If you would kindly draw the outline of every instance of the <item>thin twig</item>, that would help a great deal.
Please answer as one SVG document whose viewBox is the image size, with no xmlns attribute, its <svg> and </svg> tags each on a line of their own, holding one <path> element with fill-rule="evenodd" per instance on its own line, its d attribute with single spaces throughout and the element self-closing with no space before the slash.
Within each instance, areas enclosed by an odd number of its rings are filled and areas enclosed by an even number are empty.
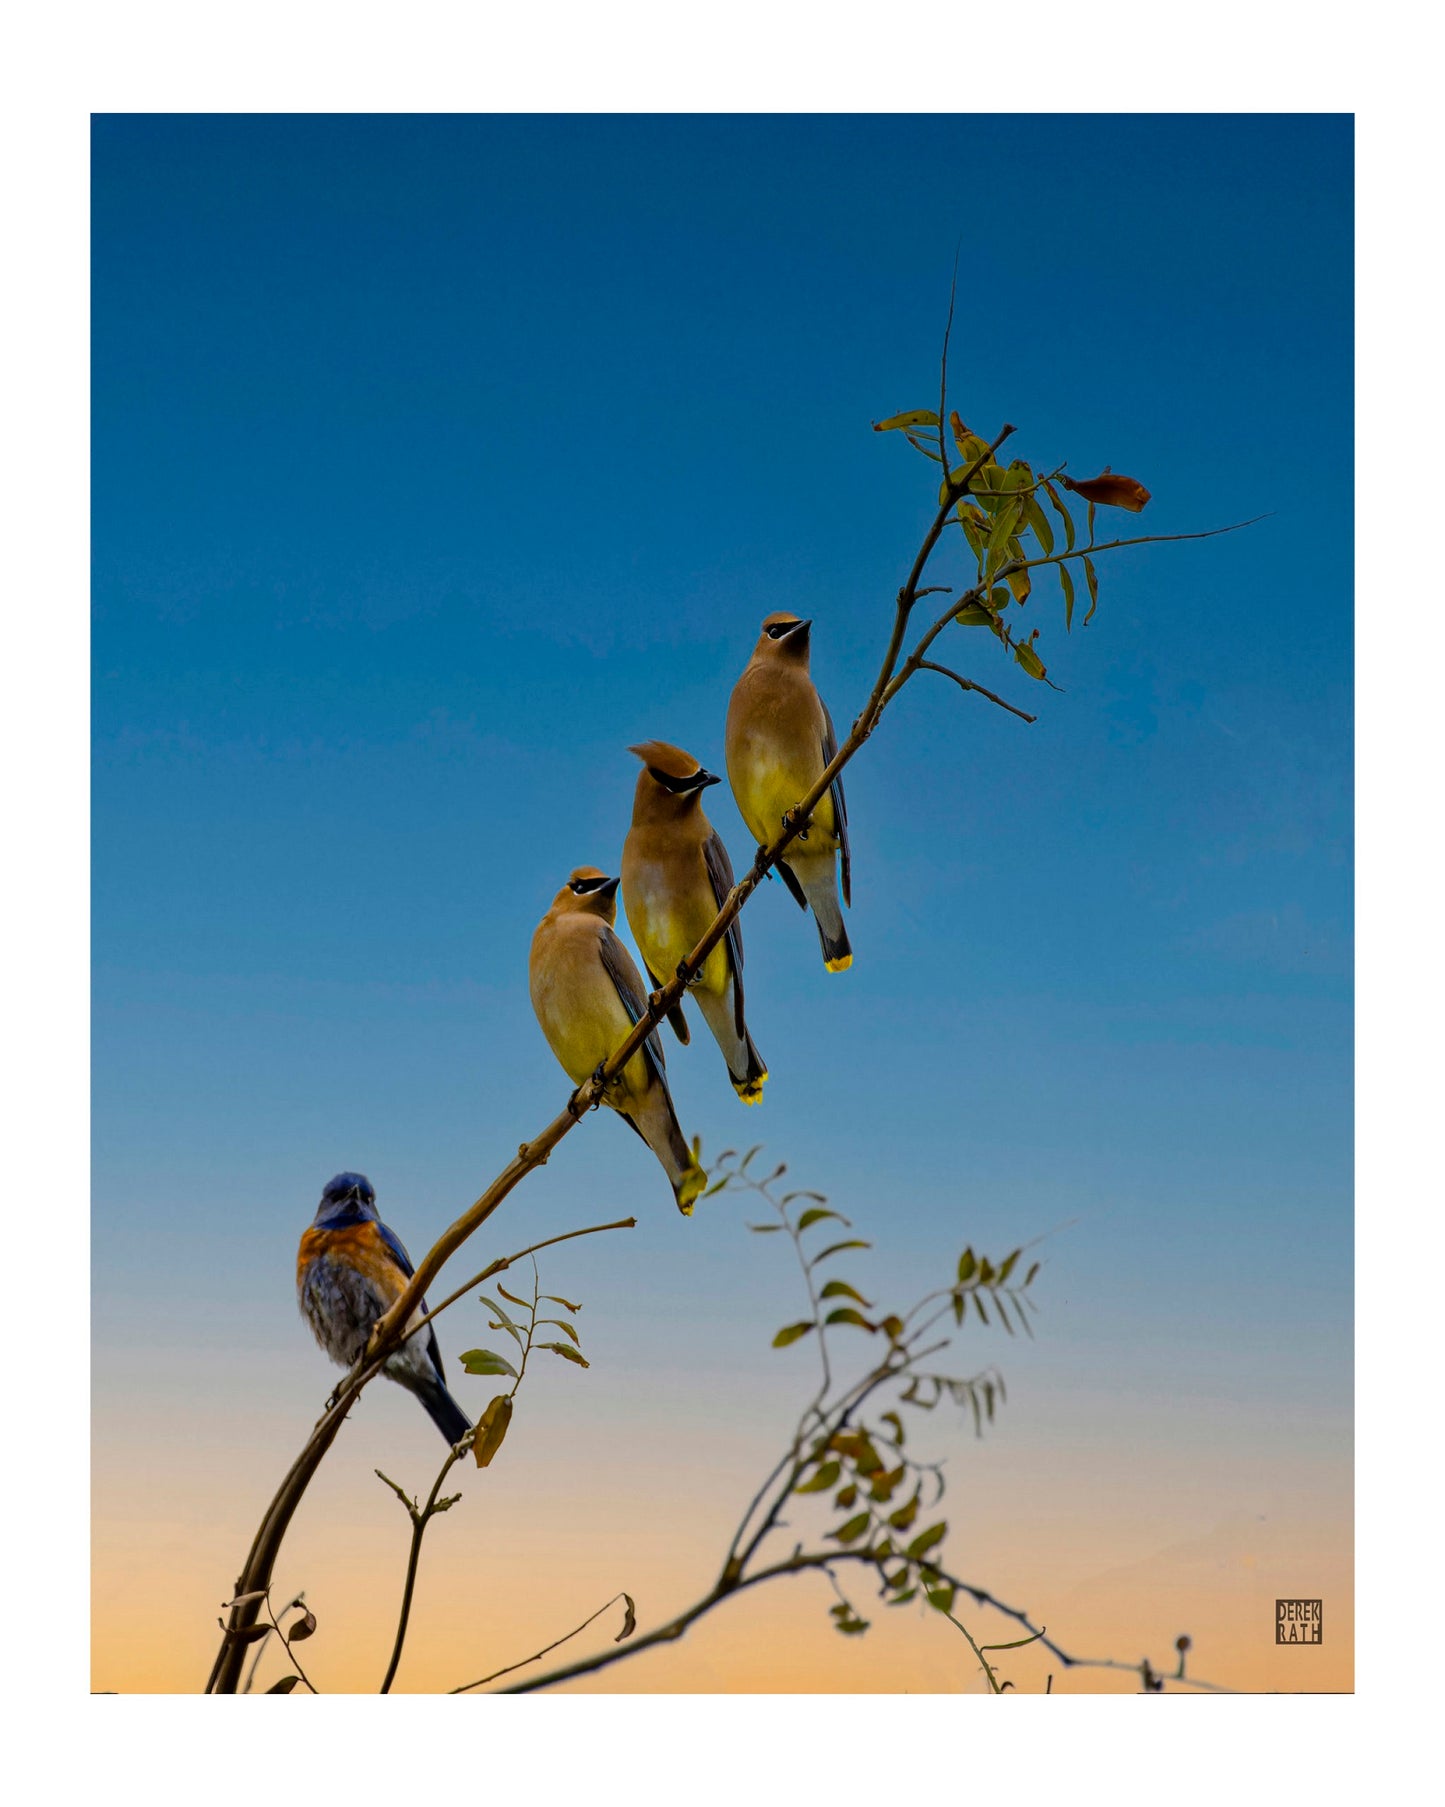
<svg viewBox="0 0 1445 1807">
<path fill-rule="evenodd" d="M 580 1633 L 619 1600 L 631 1597 L 620 1591 L 583 1622 L 533 1655 L 504 1667 L 478 1680 L 450 1690 L 451 1694 L 462 1694 L 484 1685 L 531 1663 L 536 1661 Z"/>
<path fill-rule="evenodd" d="M 433 1485 L 425 1506 L 418 1511 L 396 1484 L 376 1471 L 408 1508 L 412 1521 L 412 1533 L 405 1581 L 391 1657 L 378 1693 L 388 1694 L 399 1664 L 408 1628 L 422 1541 L 431 1518 L 457 1502 L 461 1495 L 453 1496 L 442 1504 L 438 1498 L 444 1480 L 462 1453 L 463 1444 L 450 1449 Z"/>
<path fill-rule="evenodd" d="M 932 671 L 950 678 L 964 690 L 978 693 L 1028 723 L 1035 723 L 1038 718 L 1023 711 L 972 680 L 966 679 L 946 666 L 923 660 L 918 664 L 918 669 Z"/>
</svg>

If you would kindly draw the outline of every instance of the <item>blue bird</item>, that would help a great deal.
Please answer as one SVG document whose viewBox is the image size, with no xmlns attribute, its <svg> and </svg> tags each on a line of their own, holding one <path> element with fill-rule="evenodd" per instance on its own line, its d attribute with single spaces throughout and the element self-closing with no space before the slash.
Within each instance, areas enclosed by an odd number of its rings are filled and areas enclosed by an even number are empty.
<svg viewBox="0 0 1445 1807">
<path fill-rule="evenodd" d="M 297 1256 L 298 1305 L 321 1347 L 334 1362 L 350 1369 L 362 1355 L 374 1325 L 398 1298 L 415 1270 L 401 1241 L 377 1216 L 374 1190 L 364 1175 L 345 1171 L 327 1182 L 313 1224 L 303 1233 Z M 417 1396 L 449 1444 L 455 1444 L 472 1426 L 446 1387 L 438 1341 L 429 1324 L 421 1334 L 413 1334 L 386 1362 L 382 1372 Z M 423 1300 L 416 1315 L 426 1313 Z"/>
</svg>

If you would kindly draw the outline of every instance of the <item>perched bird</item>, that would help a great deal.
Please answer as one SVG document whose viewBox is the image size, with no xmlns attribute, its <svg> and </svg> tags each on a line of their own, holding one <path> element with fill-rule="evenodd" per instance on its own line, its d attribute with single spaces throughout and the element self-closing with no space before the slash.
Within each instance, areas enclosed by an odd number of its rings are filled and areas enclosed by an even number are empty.
<svg viewBox="0 0 1445 1807">
<path fill-rule="evenodd" d="M 726 724 L 726 760 L 731 787 L 744 821 L 761 846 L 770 843 L 781 832 L 784 815 L 800 801 L 838 751 L 832 720 L 809 675 L 810 622 L 782 611 L 767 616 L 752 657 L 732 692 Z M 842 899 L 851 903 L 851 862 L 842 779 L 836 778 L 814 808 L 810 825 L 791 843 L 777 870 L 801 907 L 813 909 L 827 970 L 838 973 L 851 965 L 852 955 L 839 904 L 836 856 L 841 854 Z"/>
<path fill-rule="evenodd" d="M 313 1224 L 303 1233 L 298 1253 L 297 1282 L 300 1309 L 322 1348 L 334 1362 L 349 1368 L 362 1356 L 374 1324 L 399 1297 L 414 1270 L 403 1244 L 377 1216 L 374 1190 L 364 1175 L 345 1171 L 327 1182 Z M 459 1441 L 472 1425 L 445 1386 L 440 1350 L 433 1326 L 411 1335 L 386 1362 L 382 1372 L 417 1396 L 450 1445 Z M 415 1315 L 427 1311 L 423 1300 Z"/>
<path fill-rule="evenodd" d="M 701 791 L 722 781 L 689 754 L 665 742 L 652 741 L 628 749 L 644 763 L 636 786 L 632 823 L 623 848 L 621 881 L 627 918 L 655 989 L 671 979 L 713 920 L 735 881 L 725 845 L 701 808 Z M 690 982 L 690 989 L 725 1058 L 733 1086 L 745 1104 L 758 1103 L 768 1073 L 745 1025 L 741 928 L 736 918 Z M 688 1043 L 690 1034 L 679 1002 L 668 1017 L 681 1042 Z"/>
<path fill-rule="evenodd" d="M 590 866 L 575 869 L 535 931 L 531 946 L 529 969 L 531 998 L 540 1025 L 558 1061 L 576 1085 L 583 1085 L 616 1049 L 647 1010 L 646 990 L 631 958 L 613 930 L 619 881 Z M 681 1132 L 667 1081 L 660 1038 L 654 1029 L 603 1098 L 651 1148 L 668 1175 L 679 1209 L 687 1216 L 708 1179 Z"/>
</svg>

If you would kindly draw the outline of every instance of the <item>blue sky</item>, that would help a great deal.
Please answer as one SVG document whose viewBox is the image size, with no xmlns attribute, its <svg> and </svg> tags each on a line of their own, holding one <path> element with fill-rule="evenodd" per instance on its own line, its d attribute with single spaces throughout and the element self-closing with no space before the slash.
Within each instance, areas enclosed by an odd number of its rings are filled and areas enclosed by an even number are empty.
<svg viewBox="0 0 1445 1807">
<path fill-rule="evenodd" d="M 744 1113 L 703 1036 L 671 1058 L 681 1118 L 709 1149 L 757 1139 L 877 1232 L 880 1270 L 919 1291 L 965 1240 L 999 1249 L 1051 1229 L 1044 1337 L 1016 1360 L 1039 1400 L 1138 1383 L 1138 1424 L 1160 1424 L 1200 1377 L 1277 1432 L 1348 1464 L 1351 1100 L 1351 125 L 1340 117 L 99 118 L 94 131 L 94 1247 L 98 1390 L 168 1385 L 142 1352 L 161 1311 L 198 1387 L 226 1388 L 239 1356 L 294 1373 L 298 1403 L 331 1383 L 293 1313 L 293 1246 L 331 1172 L 363 1169 L 403 1238 L 422 1247 L 560 1105 L 567 1087 L 530 1015 L 525 970 L 531 928 L 573 864 L 617 869 L 641 737 L 676 739 L 719 770 L 726 696 L 771 608 L 814 617 L 814 675 L 841 724 L 862 702 L 935 493 L 931 467 L 869 421 L 934 400 L 950 265 L 963 235 L 950 399 L 981 432 L 1013 420 L 1019 457 L 1136 474 L 1155 496 L 1140 525 L 1164 534 L 1270 514 L 1240 536 L 1116 555 L 1093 624 L 1068 636 L 1047 581 L 1028 606 L 1059 695 L 1005 664 L 988 636 L 958 629 L 950 649 L 963 668 L 1041 716 L 1032 728 L 926 676 L 904 695 L 848 776 L 855 865 L 851 973 L 825 975 L 811 929 L 776 885 L 745 916 L 752 1029 L 773 1073 L 763 1107 Z M 788 1313 L 726 1200 L 684 1225 L 642 1147 L 602 1121 L 574 1136 L 496 1221 L 497 1247 L 635 1207 L 643 1226 L 585 1266 L 599 1318 L 676 1314 L 717 1362 Z M 707 801 L 740 867 L 749 843 L 723 788 Z"/>
</svg>

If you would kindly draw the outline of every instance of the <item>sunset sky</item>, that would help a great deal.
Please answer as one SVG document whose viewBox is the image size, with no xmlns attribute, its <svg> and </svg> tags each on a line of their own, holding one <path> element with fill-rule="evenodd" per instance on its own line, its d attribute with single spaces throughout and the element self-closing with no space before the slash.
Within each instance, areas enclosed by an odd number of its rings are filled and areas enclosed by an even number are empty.
<svg viewBox="0 0 1445 1807">
<path fill-rule="evenodd" d="M 727 696 L 770 609 L 814 618 L 814 674 L 841 728 L 863 702 L 937 488 L 933 468 L 870 421 L 935 401 L 949 274 L 962 234 L 950 399 L 981 433 L 1014 421 L 1016 455 L 1088 476 L 1111 464 L 1154 492 L 1138 529 L 1167 535 L 1267 515 L 1239 536 L 1114 555 L 1087 631 L 1041 580 L 1027 611 L 1058 693 L 1028 680 L 984 633 L 954 630 L 951 657 L 1039 719 L 1033 727 L 924 674 L 849 770 L 855 966 L 834 978 L 782 887 L 766 886 L 744 916 L 751 1027 L 773 1074 L 760 1109 L 741 1108 L 696 1017 L 692 1048 L 667 1047 L 680 1118 L 709 1154 L 759 1140 L 877 1245 L 839 1272 L 900 1305 L 946 1280 L 965 1241 L 995 1254 L 1042 1235 L 1036 1343 L 969 1326 L 958 1363 L 1004 1369 L 1010 1400 L 988 1438 L 941 1409 L 917 1429 L 949 1466 L 950 1567 L 1031 1611 L 1073 1652 L 1164 1661 L 1187 1631 L 1197 1674 L 1241 1689 L 1351 1686 L 1351 124 L 1340 117 L 301 118 L 101 116 L 94 128 L 94 1687 L 194 1691 L 215 1654 L 215 1621 L 262 1510 L 337 1378 L 295 1312 L 294 1246 L 332 1172 L 367 1172 L 385 1217 L 418 1255 L 568 1094 L 526 996 L 528 938 L 571 866 L 618 868 L 641 738 L 674 739 L 720 770 Z M 603 1116 L 586 1122 L 459 1258 L 451 1282 L 538 1237 L 635 1212 L 639 1227 L 544 1256 L 547 1288 L 580 1300 L 586 1372 L 556 1361 L 529 1378 L 506 1449 L 432 1533 L 400 1689 L 452 1687 L 540 1647 L 625 1587 L 647 1628 L 706 1591 L 735 1522 L 813 1383 L 813 1351 L 768 1345 L 800 1303 L 779 1239 L 746 1234 L 753 1207 L 725 1193 L 684 1222 L 642 1144 Z M 389 1652 L 408 1523 L 372 1469 L 425 1490 L 443 1450 L 415 1401 L 378 1383 L 345 1430 L 294 1526 L 277 1581 L 319 1614 L 307 1665 L 322 1688 L 374 1690 Z M 889 1612 L 861 1639 L 832 1632 L 826 1583 L 801 1578 L 729 1604 L 680 1642 L 585 1684 L 622 1690 L 979 1690 L 968 1647 L 936 1615 Z M 454 1358 L 495 1335 L 468 1303 L 438 1325 L 457 1396 L 474 1416 L 493 1391 Z M 1323 1597 L 1323 1647 L 1275 1648 L 1276 1596 Z M 706 801 L 740 868 L 751 847 L 725 786 Z M 1131 1676 L 1054 1668 L 1054 1690 L 1133 1686 Z M 1020 1651 L 1008 1673 L 1040 1688 L 1051 1665 Z"/>
</svg>

